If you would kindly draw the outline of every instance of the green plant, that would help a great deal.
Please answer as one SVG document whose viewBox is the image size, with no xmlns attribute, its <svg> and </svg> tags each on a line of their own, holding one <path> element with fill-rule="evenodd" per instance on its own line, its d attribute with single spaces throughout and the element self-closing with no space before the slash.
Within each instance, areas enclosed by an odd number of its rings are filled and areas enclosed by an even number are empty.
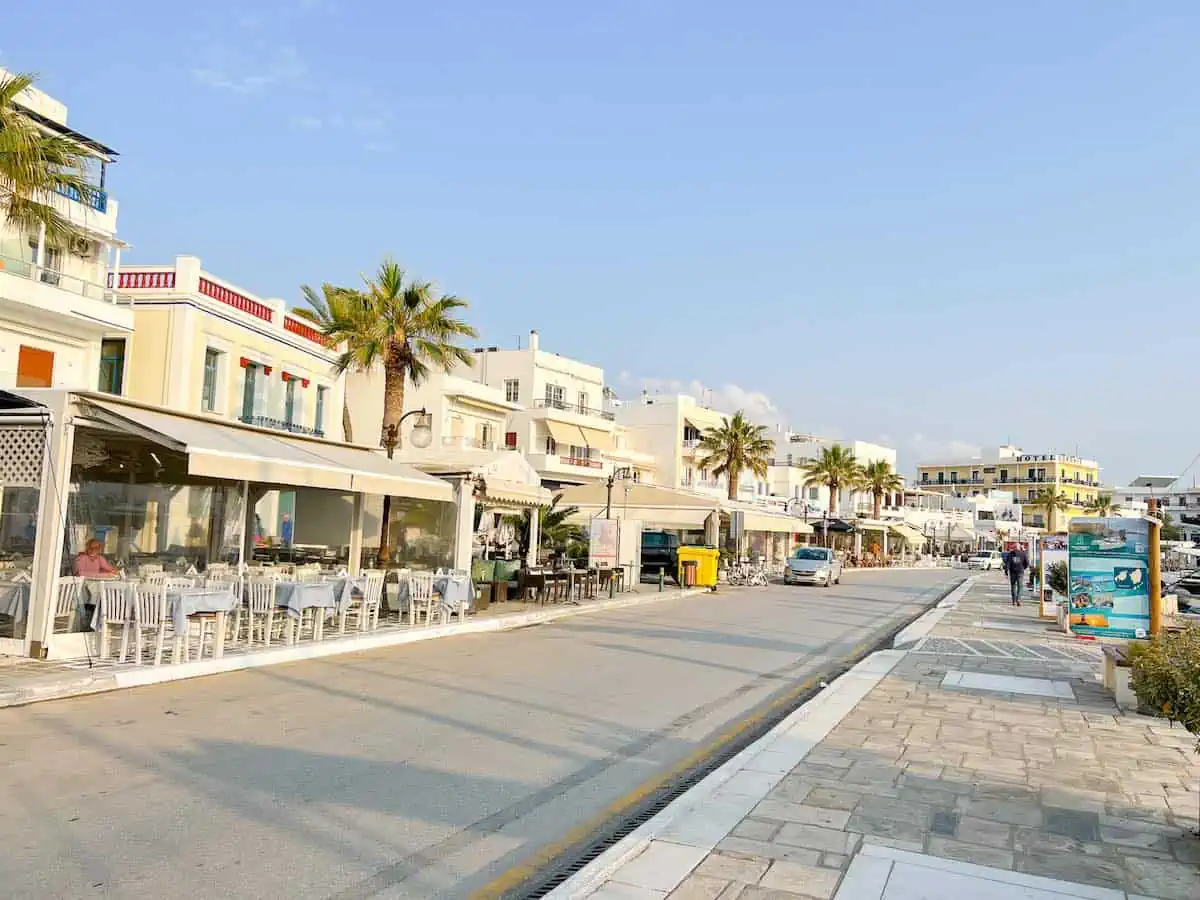
<svg viewBox="0 0 1200 900">
<path fill-rule="evenodd" d="M 1182 539 L 1182 534 L 1179 528 L 1174 523 L 1171 517 L 1168 513 L 1162 512 L 1161 521 L 1160 539 L 1163 541 L 1178 541 Z"/>
<path fill-rule="evenodd" d="M 861 476 L 861 468 L 852 451 L 845 447 L 836 444 L 821 450 L 821 457 L 805 469 L 805 486 L 821 485 L 829 489 L 828 513 L 835 514 L 837 507 L 839 490 L 857 483 Z"/>
<path fill-rule="evenodd" d="M 354 314 L 354 303 L 361 302 L 357 292 L 351 289 L 324 283 L 319 293 L 308 285 L 301 286 L 302 295 L 309 308 L 296 308 L 294 314 L 311 322 L 318 330 L 327 335 L 337 328 L 336 323 L 346 321 Z M 343 439 L 347 442 L 353 442 L 353 438 L 349 399 L 343 397 Z"/>
<path fill-rule="evenodd" d="M 1055 530 L 1054 512 L 1064 511 L 1069 507 L 1070 502 L 1066 494 L 1059 491 L 1052 486 L 1038 491 L 1030 502 L 1034 509 L 1043 511 L 1045 515 L 1044 527 L 1049 531 Z"/>
<path fill-rule="evenodd" d="M 1111 515 L 1115 509 L 1112 495 L 1100 493 L 1095 499 L 1088 502 L 1085 508 L 1089 514 L 1100 517 L 1107 517 Z"/>
<path fill-rule="evenodd" d="M 558 507 L 560 495 L 556 495 L 549 506 L 539 507 L 539 548 L 557 551 L 565 551 L 571 556 L 571 547 L 583 544 L 583 557 L 587 554 L 588 536 L 582 527 L 565 521 L 580 511 L 577 506 Z M 515 529 L 521 558 L 527 558 L 530 544 L 530 532 L 532 516 L 528 509 L 519 514 L 505 516 L 503 521 Z"/>
<path fill-rule="evenodd" d="M 745 417 L 742 411 L 738 411 L 731 419 L 723 419 L 723 425 L 705 430 L 697 449 L 702 456 L 696 462 L 701 472 L 711 472 L 718 476 L 723 474 L 727 476 L 729 500 L 737 500 L 740 475 L 747 470 L 762 478 L 766 477 L 769 458 L 773 450 L 773 443 L 764 437 L 765 427 L 753 424 Z"/>
<path fill-rule="evenodd" d="M 1059 561 L 1052 564 L 1047 571 L 1046 586 L 1062 597 L 1069 597 L 1069 571 L 1067 563 Z"/>
<path fill-rule="evenodd" d="M 903 487 L 903 481 L 897 473 L 892 470 L 890 463 L 884 460 L 878 460 L 867 463 L 861 467 L 856 486 L 870 494 L 873 499 L 873 519 L 880 519 L 882 501 L 885 494 L 900 491 Z"/>
<path fill-rule="evenodd" d="M 1152 710 L 1165 716 L 1173 724 L 1178 722 L 1190 733 L 1197 736 L 1196 752 L 1200 754 L 1200 628 L 1189 625 L 1180 630 L 1157 635 L 1132 658 L 1131 686 L 1140 703 Z"/>
</svg>

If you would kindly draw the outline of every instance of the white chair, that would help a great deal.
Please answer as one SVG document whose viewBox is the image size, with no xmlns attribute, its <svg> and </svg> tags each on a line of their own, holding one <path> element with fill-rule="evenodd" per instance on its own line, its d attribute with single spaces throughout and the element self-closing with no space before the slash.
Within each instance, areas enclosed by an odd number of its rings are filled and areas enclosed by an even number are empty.
<svg viewBox="0 0 1200 900">
<path fill-rule="evenodd" d="M 432 625 L 435 614 L 440 619 L 444 619 L 444 611 L 442 605 L 434 600 L 433 587 L 434 574 L 426 572 L 410 573 L 408 577 L 409 593 L 409 625 L 417 624 L 417 619 L 423 616 L 428 624 Z"/>
<path fill-rule="evenodd" d="M 228 576 L 231 572 L 231 566 L 227 563 L 213 563 L 208 566 L 205 573 L 207 577 L 211 578 Z"/>
<path fill-rule="evenodd" d="M 135 664 L 141 665 L 143 658 L 143 632 L 153 631 L 155 636 L 154 665 L 160 665 L 169 617 L 167 611 L 166 585 L 146 582 L 133 587 L 133 617 Z M 186 654 L 186 649 L 181 650 L 181 635 L 175 634 L 174 663 L 182 662 L 181 653 Z"/>
<path fill-rule="evenodd" d="M 357 628 L 361 631 L 377 629 L 386 575 L 383 570 L 369 570 L 364 573 L 366 582 L 362 592 L 362 598 L 351 605 L 350 612 L 355 615 Z"/>
<path fill-rule="evenodd" d="M 275 615 L 279 608 L 276 603 L 277 578 L 250 578 L 247 587 L 248 638 L 250 643 L 254 641 L 256 623 L 259 628 L 259 634 L 265 646 L 269 646 L 273 632 Z"/>
<path fill-rule="evenodd" d="M 109 659 L 110 628 L 120 626 L 122 630 L 119 657 L 119 662 L 124 662 L 127 654 L 129 633 L 132 623 L 134 583 L 107 581 L 100 585 L 100 599 L 97 612 L 100 626 L 99 637 L 99 655 L 101 659 Z"/>
<path fill-rule="evenodd" d="M 66 630 L 70 630 L 72 621 L 79 613 L 79 599 L 80 593 L 83 589 L 83 578 L 74 576 L 64 576 L 59 579 L 54 618 L 56 622 L 56 632 L 59 619 L 66 619 Z"/>
<path fill-rule="evenodd" d="M 321 576 L 321 570 L 319 564 L 309 564 L 296 567 L 295 574 L 296 580 L 303 582 L 314 582 L 320 580 Z"/>
<path fill-rule="evenodd" d="M 469 578 L 466 574 L 449 576 L 446 593 L 455 595 L 456 599 L 448 601 L 444 595 L 442 599 L 443 614 L 448 623 L 453 621 L 454 613 L 458 614 L 460 624 L 465 621 L 465 615 L 468 603 L 468 596 Z"/>
<path fill-rule="evenodd" d="M 145 571 L 146 567 L 143 567 L 141 577 L 144 582 L 154 584 L 163 584 L 170 576 L 164 572 L 161 566 L 151 567 L 151 571 Z"/>
<path fill-rule="evenodd" d="M 138 573 L 144 580 L 149 574 L 160 573 L 163 571 L 163 566 L 159 564 L 144 564 L 138 568 Z"/>
<path fill-rule="evenodd" d="M 245 604 L 241 578 L 229 572 L 206 578 L 204 585 L 206 589 L 228 591 L 236 597 L 237 601 L 232 611 L 232 615 L 227 621 L 226 635 L 232 633 L 233 639 L 237 640 L 240 634 L 241 623 Z"/>
</svg>

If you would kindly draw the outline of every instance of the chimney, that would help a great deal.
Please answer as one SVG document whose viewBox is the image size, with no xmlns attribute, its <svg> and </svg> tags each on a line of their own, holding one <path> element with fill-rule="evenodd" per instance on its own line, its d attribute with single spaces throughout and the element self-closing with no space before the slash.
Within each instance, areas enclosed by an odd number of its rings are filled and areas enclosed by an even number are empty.
<svg viewBox="0 0 1200 900">
<path fill-rule="evenodd" d="M 534 351 L 538 351 L 539 347 L 539 339 L 537 330 L 531 330 L 529 334 L 529 350 Z"/>
</svg>

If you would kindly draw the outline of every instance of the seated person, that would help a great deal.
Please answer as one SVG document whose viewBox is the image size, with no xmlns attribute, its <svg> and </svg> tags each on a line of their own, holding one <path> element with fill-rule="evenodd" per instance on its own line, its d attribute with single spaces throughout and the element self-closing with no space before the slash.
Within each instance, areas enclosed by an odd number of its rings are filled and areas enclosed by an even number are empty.
<svg viewBox="0 0 1200 900">
<path fill-rule="evenodd" d="M 74 571 L 77 576 L 100 578 L 116 577 L 116 571 L 101 554 L 102 542 L 98 539 L 93 538 L 86 543 L 85 550 L 76 556 L 74 564 Z"/>
</svg>

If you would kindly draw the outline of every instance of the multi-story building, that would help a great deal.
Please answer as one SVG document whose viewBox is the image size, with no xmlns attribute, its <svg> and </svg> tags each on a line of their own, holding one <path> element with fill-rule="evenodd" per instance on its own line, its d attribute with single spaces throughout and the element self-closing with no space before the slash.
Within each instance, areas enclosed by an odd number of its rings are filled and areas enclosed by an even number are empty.
<svg viewBox="0 0 1200 900">
<path fill-rule="evenodd" d="M 607 406 L 603 369 L 541 349 L 537 331 L 531 331 L 526 349 L 481 348 L 475 352 L 474 375 L 480 382 L 502 391 L 505 401 L 521 407 L 512 413 L 504 439 L 506 447 L 521 451 L 541 476 L 544 486 L 552 488 L 589 483 L 604 479 L 613 471 L 615 445 L 615 416 Z"/>
<path fill-rule="evenodd" d="M 621 406 L 618 411 L 623 431 L 627 434 L 631 446 L 657 461 L 657 483 L 664 486 L 688 490 L 717 497 L 728 497 L 728 484 L 725 476 L 701 470 L 698 462 L 704 455 L 698 450 L 704 431 L 720 426 L 733 415 L 704 407 L 696 398 L 686 394 L 664 395 L 643 393 L 639 400 Z M 771 478 L 760 479 L 752 473 L 742 473 L 738 487 L 738 498 L 742 500 L 766 499 L 771 493 Z"/>
<path fill-rule="evenodd" d="M 127 355 L 137 378 L 128 378 L 124 392 L 133 399 L 178 410 L 289 432 L 341 440 L 345 376 L 335 370 L 338 353 L 309 322 L 288 311 L 284 300 L 260 298 L 203 270 L 199 258 L 179 255 L 172 264 L 127 266 L 116 275 L 117 287 L 133 298 L 135 332 Z"/>
<path fill-rule="evenodd" d="M 829 490 L 826 486 L 806 484 L 809 466 L 819 458 L 822 450 L 838 444 L 849 450 L 861 465 L 884 460 L 895 470 L 898 452 L 893 448 L 858 440 L 839 440 L 783 430 L 774 437 L 775 448 L 769 469 L 771 495 L 782 499 L 797 511 L 806 511 L 808 515 L 819 516 L 829 509 Z M 840 489 L 835 511 L 837 515 L 849 517 L 873 512 L 873 498 L 868 494 L 847 486 Z M 886 496 L 882 505 L 886 510 L 901 506 L 902 495 L 898 492 L 893 496 Z"/>
<path fill-rule="evenodd" d="M 126 297 L 108 287 L 108 275 L 119 267 L 121 242 L 116 238 L 118 203 L 108 192 L 108 168 L 117 158 L 116 151 L 67 126 L 67 107 L 43 92 L 30 88 L 18 96 L 15 104 L 39 129 L 74 143 L 90 160 L 89 174 L 95 188 L 85 197 L 73 190 L 40 198 L 79 228 L 79 234 L 61 246 L 48 239 L 44 227 L 33 229 L 8 224 L 5 210 L 0 207 L 0 387 L 53 387 L 120 392 L 125 380 L 124 357 L 135 319 Z M 9 74 L 0 68 L 0 78 Z"/>
<path fill-rule="evenodd" d="M 1168 515 L 1179 531 L 1180 539 L 1192 542 L 1200 542 L 1200 486 L 1181 484 L 1178 476 L 1149 476 L 1136 477 L 1129 485 L 1112 488 L 1111 495 L 1120 515 L 1137 515 L 1147 513 L 1147 500 L 1154 499 L 1159 503 L 1159 513 Z"/>
<path fill-rule="evenodd" d="M 476 367 L 458 366 L 449 374 L 432 368 L 427 379 L 417 385 L 406 383 L 404 404 L 406 413 L 423 409 L 429 414 L 432 439 L 428 452 L 433 455 L 445 449 L 491 451 L 504 449 L 511 417 L 521 409 L 520 405 L 505 398 L 504 390 L 477 381 Z M 365 373 L 352 373 L 347 376 L 346 392 L 354 439 L 359 442 L 373 445 L 380 442 L 384 408 L 384 375 L 380 369 Z M 400 439 L 405 441 L 408 425 Z"/>
<path fill-rule="evenodd" d="M 1062 531 L 1071 518 L 1081 515 L 1101 490 L 1100 467 L 1096 461 L 1065 454 L 1030 454 L 1013 445 L 1004 445 L 979 457 L 960 460 L 918 463 L 918 486 L 924 489 L 949 494 L 956 497 L 984 496 L 992 489 L 1011 491 L 1022 508 L 1023 523 L 1028 526 L 1046 528 L 1050 531 Z M 1045 522 L 1045 512 L 1030 506 L 1038 491 L 1052 488 L 1067 497 L 1068 509 L 1055 513 L 1049 522 Z"/>
</svg>

